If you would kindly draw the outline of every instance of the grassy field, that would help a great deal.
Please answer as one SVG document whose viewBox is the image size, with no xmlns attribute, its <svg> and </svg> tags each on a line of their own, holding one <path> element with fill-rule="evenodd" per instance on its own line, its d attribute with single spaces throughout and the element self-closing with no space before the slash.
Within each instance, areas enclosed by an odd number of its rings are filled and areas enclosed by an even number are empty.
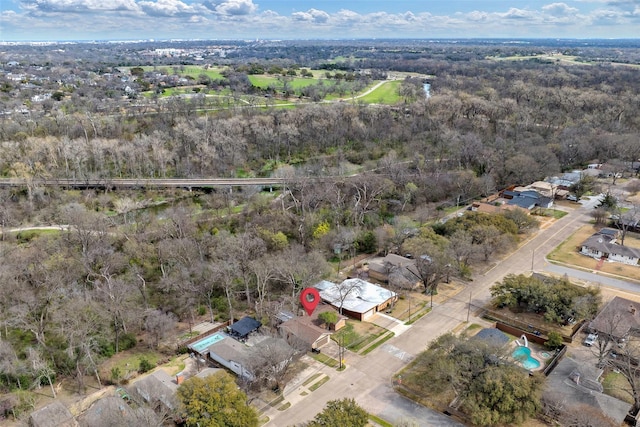
<svg viewBox="0 0 640 427">
<path fill-rule="evenodd" d="M 588 225 L 581 228 L 561 244 L 548 255 L 549 260 L 556 261 L 589 270 L 596 270 L 600 261 L 584 255 L 579 254 L 579 248 L 582 242 L 592 235 L 596 230 L 593 226 Z M 614 262 L 604 262 L 598 270 L 603 272 L 617 275 L 636 280 L 640 277 L 640 266 L 631 266 Z M 631 247 L 640 248 L 640 239 L 629 236 L 625 240 L 625 245 Z"/>
<path fill-rule="evenodd" d="M 215 80 L 223 78 L 222 71 L 226 68 L 218 67 L 205 68 L 205 66 L 189 65 L 187 66 L 140 66 L 144 71 L 148 72 L 156 70 L 162 74 L 171 75 L 177 74 L 181 76 L 189 76 L 196 79 L 203 74 L 209 77 L 210 79 Z M 133 67 L 121 67 L 128 69 L 135 68 Z"/>
<path fill-rule="evenodd" d="M 357 100 L 367 103 L 390 104 L 395 104 L 402 101 L 402 97 L 398 94 L 398 90 L 402 82 L 400 81 L 390 81 L 386 82 L 382 85 L 369 94 L 359 98 Z"/>
<path fill-rule="evenodd" d="M 283 88 L 283 82 L 281 77 L 266 75 L 248 75 L 249 79 L 253 86 L 265 89 L 270 86 L 277 88 Z M 292 90 L 297 90 L 308 86 L 317 84 L 321 79 L 311 78 L 295 77 L 289 79 L 289 85 Z"/>
</svg>

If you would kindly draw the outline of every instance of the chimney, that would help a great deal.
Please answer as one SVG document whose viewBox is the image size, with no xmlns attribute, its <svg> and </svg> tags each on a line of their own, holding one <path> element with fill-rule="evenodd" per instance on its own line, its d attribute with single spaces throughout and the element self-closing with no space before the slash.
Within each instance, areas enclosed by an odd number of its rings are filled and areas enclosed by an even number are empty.
<svg viewBox="0 0 640 427">
<path fill-rule="evenodd" d="M 176 374 L 176 383 L 179 385 L 183 383 L 185 378 L 184 379 L 184 375 L 181 371 L 181 373 Z"/>
</svg>

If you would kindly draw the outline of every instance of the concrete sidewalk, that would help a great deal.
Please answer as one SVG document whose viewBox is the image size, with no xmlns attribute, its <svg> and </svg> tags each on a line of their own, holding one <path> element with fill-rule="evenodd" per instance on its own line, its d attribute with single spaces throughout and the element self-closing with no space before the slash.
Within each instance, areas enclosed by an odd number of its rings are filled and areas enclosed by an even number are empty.
<svg viewBox="0 0 640 427">
<path fill-rule="evenodd" d="M 370 319 L 368 321 L 376 325 L 384 328 L 390 331 L 394 332 L 395 336 L 399 336 L 408 330 L 412 326 L 408 325 L 405 325 L 403 321 L 395 318 L 384 313 L 378 312 Z"/>
</svg>

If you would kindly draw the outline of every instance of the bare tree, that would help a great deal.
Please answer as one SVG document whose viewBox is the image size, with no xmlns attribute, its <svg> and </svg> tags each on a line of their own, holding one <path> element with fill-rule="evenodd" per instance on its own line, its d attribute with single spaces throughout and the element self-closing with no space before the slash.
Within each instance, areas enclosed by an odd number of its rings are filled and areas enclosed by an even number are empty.
<svg viewBox="0 0 640 427">
<path fill-rule="evenodd" d="M 620 231 L 620 244 L 624 246 L 625 239 L 629 231 L 635 229 L 640 222 L 640 204 L 632 204 L 631 207 L 624 209 L 620 206 L 616 207 L 615 212 L 613 216 L 614 222 Z"/>
<path fill-rule="evenodd" d="M 362 291 L 362 282 L 357 279 L 348 279 L 337 285 L 336 284 L 335 288 L 338 294 L 339 312 L 342 316 L 343 312 L 343 306 L 345 302 L 350 295 L 358 293 Z"/>
<path fill-rule="evenodd" d="M 161 310 L 147 310 L 145 317 L 145 330 L 153 337 L 153 341 L 155 348 L 158 348 L 161 340 L 165 338 L 169 332 L 173 330 L 177 321 L 176 316 L 172 313 L 166 313 Z"/>
<path fill-rule="evenodd" d="M 248 369 L 253 375 L 256 381 L 267 385 L 271 385 L 281 390 L 285 384 L 285 379 L 290 372 L 291 367 L 298 357 L 306 351 L 306 349 L 301 342 L 288 342 L 282 338 L 272 336 L 268 336 L 253 347 L 254 350 L 249 363 Z"/>
<path fill-rule="evenodd" d="M 44 360 L 38 352 L 33 348 L 29 348 L 27 351 L 30 369 L 35 378 L 34 384 L 40 384 L 43 379 L 46 379 L 49 384 L 53 398 L 57 397 L 53 383 L 53 379 L 55 376 L 55 371 L 46 360 Z"/>
</svg>

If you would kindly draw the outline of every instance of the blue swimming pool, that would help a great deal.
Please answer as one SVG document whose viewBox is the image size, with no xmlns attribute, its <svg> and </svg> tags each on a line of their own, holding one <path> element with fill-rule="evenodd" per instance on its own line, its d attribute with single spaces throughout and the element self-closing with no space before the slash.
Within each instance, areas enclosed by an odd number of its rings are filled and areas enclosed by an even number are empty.
<svg viewBox="0 0 640 427">
<path fill-rule="evenodd" d="M 531 349 L 523 346 L 519 346 L 513 351 L 512 356 L 513 358 L 522 364 L 524 368 L 529 370 L 536 369 L 540 367 L 540 362 L 536 359 L 531 356 Z"/>
<path fill-rule="evenodd" d="M 207 348 L 212 345 L 224 339 L 225 337 L 223 334 L 217 333 L 212 335 L 211 335 L 204 338 L 191 344 L 192 345 L 188 346 L 199 353 L 202 353 Z"/>
</svg>

